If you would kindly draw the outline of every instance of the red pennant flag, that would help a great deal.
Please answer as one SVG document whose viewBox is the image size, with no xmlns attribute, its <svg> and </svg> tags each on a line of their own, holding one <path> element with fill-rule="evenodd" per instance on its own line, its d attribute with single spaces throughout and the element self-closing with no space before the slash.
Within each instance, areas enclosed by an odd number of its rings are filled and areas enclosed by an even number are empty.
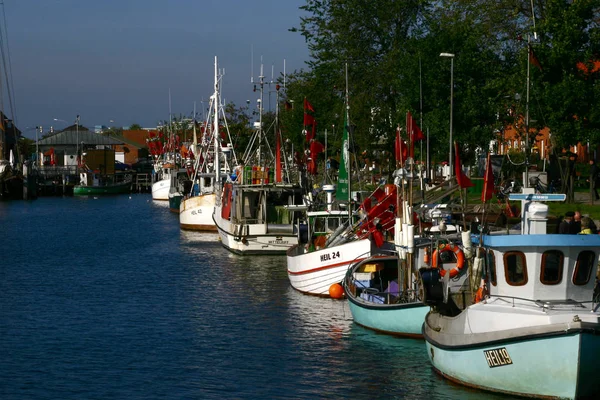
<svg viewBox="0 0 600 400">
<path fill-rule="evenodd" d="M 529 59 L 530 63 L 536 67 L 541 71 L 543 71 L 543 69 L 540 62 L 535 53 L 532 46 L 529 46 Z"/>
<path fill-rule="evenodd" d="M 305 113 L 304 116 L 303 126 L 309 126 L 314 124 L 315 123 L 315 119 L 312 115 Z"/>
<path fill-rule="evenodd" d="M 410 157 L 414 159 L 414 148 L 415 142 L 420 141 L 425 139 L 425 137 L 409 110 L 407 116 L 407 128 L 410 140 Z"/>
<path fill-rule="evenodd" d="M 398 127 L 396 131 L 396 138 L 394 143 L 395 155 L 397 163 L 403 163 L 404 159 L 405 161 L 407 157 L 407 145 L 402 139 L 400 135 L 400 128 Z"/>
<path fill-rule="evenodd" d="M 304 98 L 304 110 L 307 111 L 307 110 L 313 112 L 314 112 L 314 108 L 313 107 L 307 99 L 308 98 Z"/>
<path fill-rule="evenodd" d="M 462 165 L 460 160 L 459 149 L 458 145 L 455 141 L 454 146 L 455 144 L 455 173 L 458 185 L 462 188 L 466 188 L 474 186 L 471 180 L 463 173 L 462 169 Z"/>
<path fill-rule="evenodd" d="M 484 186 L 482 191 L 481 200 L 484 203 L 492 198 L 494 191 L 494 178 L 491 163 L 491 158 L 489 153 L 487 157 L 485 176 L 484 174 Z"/>
<path fill-rule="evenodd" d="M 413 136 L 412 137 L 412 141 L 413 143 L 419 141 L 425 140 L 426 138 L 420 128 L 417 124 L 415 119 L 411 116 L 412 126 L 411 125 L 412 130 L 411 131 Z"/>
</svg>

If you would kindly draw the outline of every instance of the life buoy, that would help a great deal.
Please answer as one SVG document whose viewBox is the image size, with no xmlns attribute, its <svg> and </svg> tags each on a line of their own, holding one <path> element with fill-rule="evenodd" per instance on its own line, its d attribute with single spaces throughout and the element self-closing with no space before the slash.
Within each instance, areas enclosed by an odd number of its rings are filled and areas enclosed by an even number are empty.
<svg viewBox="0 0 600 400">
<path fill-rule="evenodd" d="M 433 268 L 438 268 L 439 253 L 447 251 L 453 252 L 457 258 L 457 262 L 455 267 L 449 271 L 450 273 L 450 278 L 453 278 L 457 276 L 464 266 L 465 262 L 465 257 L 463 252 L 459 246 L 454 245 L 450 244 L 440 245 L 439 249 L 435 250 L 432 256 L 432 264 Z M 440 271 L 440 276 L 444 277 L 447 271 L 443 267 Z"/>
</svg>

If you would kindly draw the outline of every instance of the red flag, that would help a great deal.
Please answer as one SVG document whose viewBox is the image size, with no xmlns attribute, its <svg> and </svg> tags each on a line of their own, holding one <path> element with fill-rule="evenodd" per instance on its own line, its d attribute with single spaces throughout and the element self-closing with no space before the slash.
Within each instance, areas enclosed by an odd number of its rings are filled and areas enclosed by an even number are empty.
<svg viewBox="0 0 600 400">
<path fill-rule="evenodd" d="M 454 146 L 455 144 L 455 173 L 458 185 L 462 188 L 466 188 L 474 186 L 471 180 L 463 173 L 462 169 L 462 165 L 460 160 L 459 149 L 458 145 L 455 141 Z"/>
<path fill-rule="evenodd" d="M 305 97 L 304 100 L 304 110 L 307 111 L 307 110 L 313 112 L 314 112 L 314 108 L 313 107 Z"/>
<path fill-rule="evenodd" d="M 417 124 L 415 119 L 411 116 L 412 125 L 411 127 L 411 131 L 412 135 L 411 140 L 413 143 L 419 141 L 425 140 L 426 138 L 420 128 Z"/>
<path fill-rule="evenodd" d="M 414 146 L 415 142 L 420 141 L 425 139 L 425 137 L 409 110 L 407 116 L 407 128 L 410 140 L 410 157 L 414 159 Z"/>
<path fill-rule="evenodd" d="M 543 71 L 543 69 L 539 60 L 534 52 L 533 47 L 531 46 L 529 46 L 529 59 L 530 63 L 536 67 L 541 71 Z"/>
<path fill-rule="evenodd" d="M 315 119 L 312 115 L 305 113 L 304 116 L 303 126 L 309 126 L 314 124 L 315 123 Z"/>
<path fill-rule="evenodd" d="M 491 199 L 493 195 L 494 189 L 494 178 L 491 163 L 491 158 L 489 153 L 487 157 L 485 176 L 484 174 L 484 185 L 481 197 L 481 201 L 484 202 Z"/>
<path fill-rule="evenodd" d="M 396 138 L 394 143 L 395 155 L 397 163 L 402 163 L 407 157 L 407 148 L 406 144 L 402 139 L 400 135 L 400 128 L 398 127 L 396 131 Z"/>
</svg>

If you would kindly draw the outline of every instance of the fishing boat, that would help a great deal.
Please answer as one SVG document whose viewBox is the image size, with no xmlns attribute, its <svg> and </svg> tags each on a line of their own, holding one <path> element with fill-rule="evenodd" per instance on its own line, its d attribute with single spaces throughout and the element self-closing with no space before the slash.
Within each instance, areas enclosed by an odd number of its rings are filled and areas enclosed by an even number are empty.
<svg viewBox="0 0 600 400">
<path fill-rule="evenodd" d="M 429 270 L 422 276 L 431 310 L 426 316 L 423 328 L 429 358 L 435 370 L 448 379 L 471 387 L 522 396 L 545 398 L 595 398 L 600 392 L 600 382 L 596 376 L 597 361 L 600 354 L 600 304 L 593 296 L 600 249 L 600 235 L 569 235 L 547 234 L 546 229 L 548 206 L 541 201 L 564 201 L 565 195 L 535 195 L 532 188 L 525 188 L 521 194 L 510 194 L 510 200 L 521 200 L 521 231 L 481 234 L 472 238 L 478 247 L 476 259 L 483 264 L 482 284 L 472 304 L 461 310 L 451 298 L 443 299 L 442 285 L 436 270 Z"/>
<path fill-rule="evenodd" d="M 310 208 L 306 213 L 306 220 L 299 226 L 300 242 L 287 251 L 287 271 L 291 286 L 304 294 L 338 298 L 343 296 L 343 291 L 340 285 L 350 265 L 370 256 L 376 250 L 386 248 L 393 249 L 393 244 L 385 241 L 383 236 L 394 229 L 394 213 L 390 211 L 397 199 L 395 185 L 379 186 L 355 211 L 351 194 L 351 171 L 348 151 L 350 142 L 348 90 L 346 91 L 343 135 L 342 144 L 337 183 L 337 187 L 332 184 L 323 185 L 322 191 L 326 196 L 325 207 L 317 201 L 309 204 Z M 305 111 L 315 109 L 305 100 Z M 317 155 L 311 148 L 311 159 L 316 161 Z M 313 122 L 313 117 L 305 116 L 305 121 Z"/>
<path fill-rule="evenodd" d="M 160 178 L 156 181 L 152 185 L 151 191 L 153 200 L 164 201 L 169 201 L 169 194 L 171 186 L 171 178 L 175 171 L 179 169 L 177 165 L 173 162 L 165 162 L 156 165 L 157 170 L 156 175 Z"/>
<path fill-rule="evenodd" d="M 131 174 L 118 175 L 105 175 L 91 171 L 80 172 L 80 184 L 74 186 L 73 193 L 75 196 L 98 195 L 120 194 L 131 193 L 132 183 L 132 178 Z"/>
<path fill-rule="evenodd" d="M 298 243 L 297 221 L 305 210 L 303 196 L 305 192 L 299 171 L 289 166 L 283 174 L 282 163 L 287 163 L 287 158 L 283 150 L 281 134 L 278 124 L 277 110 L 273 132 L 275 137 L 275 154 L 273 154 L 264 131 L 262 120 L 264 78 L 261 66 L 259 110 L 259 121 L 255 122 L 255 130 L 240 164 L 235 169 L 235 181 L 229 180 L 222 185 L 219 179 L 216 183 L 218 185 L 213 217 L 223 246 L 234 253 L 243 255 L 252 254 L 285 254 L 288 248 Z M 279 104 L 279 90 L 277 90 L 277 104 Z"/>
<path fill-rule="evenodd" d="M 389 211 L 389 206 L 396 202 L 396 192 L 393 184 L 377 188 L 371 195 L 367 197 L 358 209 L 349 215 L 348 211 L 331 209 L 331 193 L 334 186 L 324 185 L 328 198 L 328 208 L 322 211 L 306 211 L 306 223 L 299 226 L 300 236 L 300 243 L 290 248 L 286 253 L 288 277 L 293 288 L 303 293 L 321 296 L 336 296 L 335 292 L 330 291 L 331 286 L 341 284 L 349 266 L 368 257 L 382 249 L 394 249 L 394 244 L 384 241 L 384 234 L 394 230 L 394 214 Z M 373 222 L 377 220 L 378 225 Z"/>
<path fill-rule="evenodd" d="M 180 228 L 185 230 L 208 231 L 217 231 L 213 215 L 217 196 L 216 192 L 221 186 L 216 183 L 227 179 L 232 169 L 229 165 L 238 163 L 232 148 L 224 108 L 220 102 L 220 82 L 222 78 L 218 74 L 217 56 L 215 58 L 214 93 L 210 101 L 210 108 L 213 112 L 209 116 L 202 131 L 203 135 L 199 152 L 200 156 L 196 158 L 191 176 L 192 184 L 184 194 L 179 209 Z M 222 134 L 226 132 L 228 143 L 224 144 Z M 196 130 L 194 125 L 194 137 L 196 137 Z M 225 129 L 220 129 L 222 124 Z"/>
</svg>

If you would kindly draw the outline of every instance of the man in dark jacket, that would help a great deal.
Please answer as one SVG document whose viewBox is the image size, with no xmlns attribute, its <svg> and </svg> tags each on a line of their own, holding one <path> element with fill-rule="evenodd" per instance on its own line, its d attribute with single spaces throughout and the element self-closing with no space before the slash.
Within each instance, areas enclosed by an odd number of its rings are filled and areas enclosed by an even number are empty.
<svg viewBox="0 0 600 400">
<path fill-rule="evenodd" d="M 574 214 L 576 214 L 572 211 L 570 211 L 565 213 L 565 217 L 564 218 L 560 223 L 558 229 L 558 233 L 561 234 L 568 234 L 579 233 L 577 232 L 573 232 L 573 231 L 575 227 L 573 223 Z"/>
</svg>

